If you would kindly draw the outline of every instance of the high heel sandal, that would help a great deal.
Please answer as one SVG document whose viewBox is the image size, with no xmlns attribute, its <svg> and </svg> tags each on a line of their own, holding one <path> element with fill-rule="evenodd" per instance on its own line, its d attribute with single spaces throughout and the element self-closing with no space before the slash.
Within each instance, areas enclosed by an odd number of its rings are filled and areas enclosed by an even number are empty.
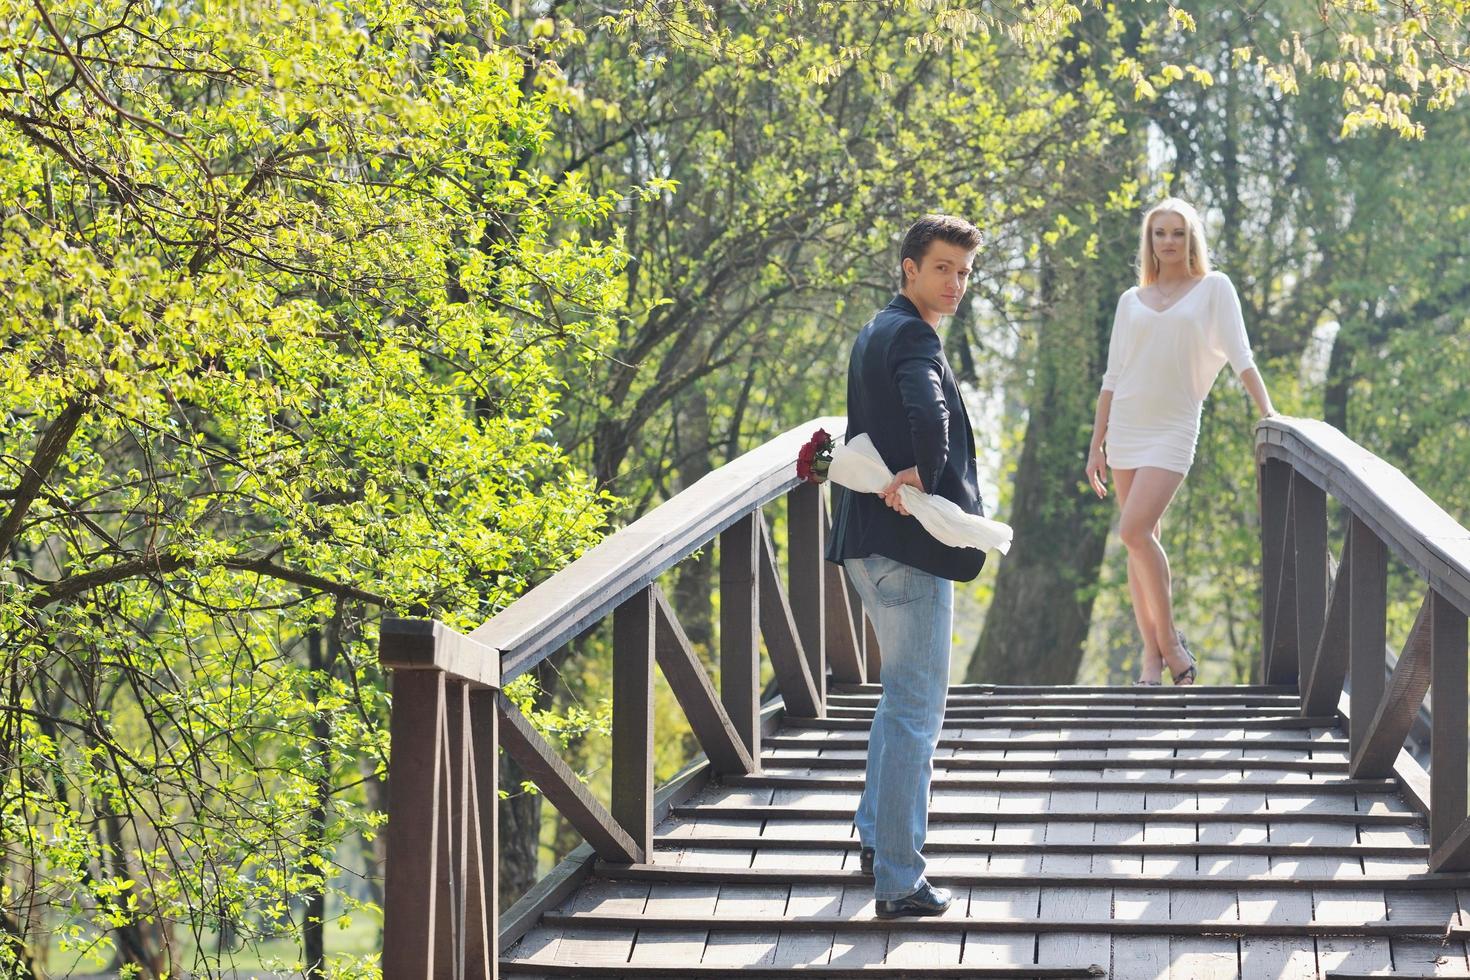
<svg viewBox="0 0 1470 980">
<path fill-rule="evenodd" d="M 1194 686 L 1197 674 L 1197 659 L 1189 648 L 1181 631 L 1175 631 L 1181 649 L 1190 657 L 1190 666 L 1182 672 L 1176 674 L 1171 668 L 1170 673 L 1174 686 Z"/>
<path fill-rule="evenodd" d="M 1140 678 L 1133 681 L 1132 686 L 1137 687 L 1141 687 L 1162 686 L 1162 680 L 1151 681 L 1147 681 Z"/>
</svg>

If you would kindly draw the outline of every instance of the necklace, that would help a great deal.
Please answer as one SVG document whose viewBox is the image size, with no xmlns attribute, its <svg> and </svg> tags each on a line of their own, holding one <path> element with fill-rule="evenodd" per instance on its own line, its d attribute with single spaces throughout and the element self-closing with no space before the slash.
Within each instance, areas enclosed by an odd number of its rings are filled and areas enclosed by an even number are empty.
<svg viewBox="0 0 1470 980">
<path fill-rule="evenodd" d="M 1194 277 L 1188 277 L 1172 292 L 1165 296 L 1165 302 L 1161 305 L 1160 309 L 1167 309 L 1171 307 L 1176 299 L 1181 296 L 1197 281 Z M 1162 293 L 1161 284 L 1155 281 L 1154 285 L 1157 291 Z"/>
</svg>

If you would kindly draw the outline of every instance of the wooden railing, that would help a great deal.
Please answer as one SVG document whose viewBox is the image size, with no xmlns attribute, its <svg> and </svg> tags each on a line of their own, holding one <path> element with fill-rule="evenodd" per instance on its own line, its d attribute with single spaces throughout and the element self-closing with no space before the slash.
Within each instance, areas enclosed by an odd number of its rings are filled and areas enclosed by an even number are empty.
<svg viewBox="0 0 1470 980">
<path fill-rule="evenodd" d="M 840 568 L 823 560 L 827 520 L 821 489 L 795 480 L 797 450 L 819 426 L 840 435 L 846 426 L 840 417 L 805 423 L 712 473 L 633 524 L 616 532 L 467 636 L 433 621 L 389 620 L 384 624 L 379 658 L 391 674 L 392 699 L 383 967 L 386 980 L 497 976 L 497 748 L 504 748 L 603 861 L 643 863 L 651 851 L 655 819 L 653 731 L 654 664 L 660 667 L 703 750 L 708 774 L 751 773 L 758 769 L 761 749 L 761 640 L 769 655 L 785 710 L 797 716 L 823 716 L 827 678 L 854 684 L 877 679 L 877 643 Z M 604 807 L 499 689 L 611 614 L 613 618 L 612 789 L 610 805 Z M 655 579 L 718 537 L 719 545 L 719 654 L 721 690 L 717 693 Z M 787 501 L 787 582 L 783 582 L 762 508 L 784 495 Z"/>
<path fill-rule="evenodd" d="M 1267 683 L 1300 685 L 1303 715 L 1345 714 L 1349 730 L 1351 776 L 1359 778 L 1397 777 L 1413 801 L 1430 817 L 1431 870 L 1470 870 L 1470 822 L 1467 818 L 1467 616 L 1470 612 L 1470 533 L 1398 471 L 1323 422 L 1275 417 L 1259 424 L 1256 441 L 1262 534 L 1263 677 Z M 1425 583 L 1425 597 L 1392 674 L 1385 679 L 1388 556 L 1393 555 Z M 1400 752 L 1427 691 L 1431 699 L 1431 758 L 1427 793 L 1417 764 Z M 1340 503 L 1345 530 L 1335 576 L 1329 576 L 1328 496 Z M 1345 680 L 1350 680 L 1346 703 L 1340 706 Z"/>
</svg>

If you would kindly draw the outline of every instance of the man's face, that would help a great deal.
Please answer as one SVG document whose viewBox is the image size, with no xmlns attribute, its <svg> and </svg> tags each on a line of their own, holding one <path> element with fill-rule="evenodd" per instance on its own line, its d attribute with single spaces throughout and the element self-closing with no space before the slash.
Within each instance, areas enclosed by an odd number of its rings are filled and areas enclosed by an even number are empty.
<svg viewBox="0 0 1470 980">
<path fill-rule="evenodd" d="M 907 292 L 922 313 L 930 312 L 942 315 L 954 315 L 966 290 L 972 269 L 975 251 L 941 240 L 932 241 L 918 264 L 911 259 L 905 260 L 904 267 L 908 283 Z"/>
</svg>

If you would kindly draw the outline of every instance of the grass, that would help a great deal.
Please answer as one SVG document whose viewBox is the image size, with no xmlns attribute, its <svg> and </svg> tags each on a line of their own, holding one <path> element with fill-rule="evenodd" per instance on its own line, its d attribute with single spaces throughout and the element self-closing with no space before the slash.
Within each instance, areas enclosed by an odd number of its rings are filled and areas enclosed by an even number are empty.
<svg viewBox="0 0 1470 980">
<path fill-rule="evenodd" d="M 274 939 L 250 945 L 236 952 L 216 957 L 210 935 L 206 935 L 203 945 L 210 954 L 207 959 L 200 959 L 200 952 L 191 935 L 184 933 L 179 937 L 184 943 L 185 964 L 197 974 L 231 972 L 240 980 L 255 976 L 275 978 L 300 972 L 301 949 L 299 937 Z M 345 958 L 376 953 L 381 949 L 381 919 L 359 914 L 352 918 L 347 928 L 339 928 L 335 921 L 328 921 L 325 932 L 325 942 L 329 965 L 340 965 Z M 105 938 L 93 947 L 92 953 L 62 950 L 58 940 L 53 939 L 46 962 L 48 976 L 59 978 L 103 975 L 112 959 L 113 944 Z"/>
</svg>

